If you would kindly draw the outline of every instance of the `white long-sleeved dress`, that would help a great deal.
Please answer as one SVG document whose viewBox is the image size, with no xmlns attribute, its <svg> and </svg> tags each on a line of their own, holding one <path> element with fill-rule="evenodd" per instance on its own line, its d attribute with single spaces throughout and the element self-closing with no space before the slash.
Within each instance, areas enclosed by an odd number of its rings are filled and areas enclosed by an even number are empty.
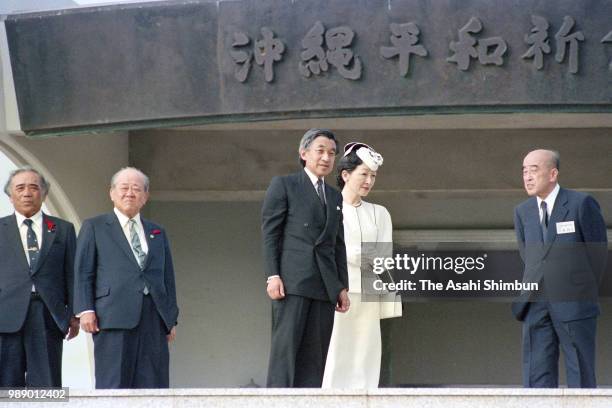
<svg viewBox="0 0 612 408">
<path fill-rule="evenodd" d="M 355 207 L 347 203 L 343 204 L 344 233 L 347 255 L 350 307 L 347 313 L 335 313 L 334 325 L 328 352 L 322 388 L 346 388 L 359 389 L 378 388 L 379 380 L 382 348 L 380 326 L 380 303 L 375 301 L 362 301 L 361 278 L 361 242 L 392 242 L 392 224 L 389 212 L 382 206 L 362 201 L 361 206 Z"/>
</svg>

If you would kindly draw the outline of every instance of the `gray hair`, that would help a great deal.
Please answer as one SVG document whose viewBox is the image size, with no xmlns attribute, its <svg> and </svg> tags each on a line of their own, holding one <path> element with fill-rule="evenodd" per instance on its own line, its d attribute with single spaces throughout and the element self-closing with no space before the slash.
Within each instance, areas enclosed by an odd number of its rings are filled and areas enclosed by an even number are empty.
<svg viewBox="0 0 612 408">
<path fill-rule="evenodd" d="M 549 149 L 540 148 L 540 149 L 533 150 L 529 153 L 538 151 L 542 152 L 544 152 L 549 156 L 547 159 L 548 164 L 551 169 L 557 168 L 555 169 L 559 170 L 560 162 L 560 156 L 559 152 L 555 150 Z"/>
<path fill-rule="evenodd" d="M 40 185 L 39 186 L 41 190 L 43 197 L 46 197 L 50 189 L 50 184 L 41 173 L 37 170 L 29 166 L 23 166 L 14 170 L 9 173 L 9 177 L 5 184 L 4 189 L 5 194 L 10 197 L 10 191 L 13 178 L 19 174 L 29 172 L 36 174 L 39 178 Z"/>
<path fill-rule="evenodd" d="M 551 156 L 551 163 L 553 166 L 553 168 L 555 168 L 558 170 L 560 170 L 560 154 L 558 151 L 554 150 L 547 150 L 550 152 Z"/>
<path fill-rule="evenodd" d="M 149 184 L 150 184 L 148 176 L 142 172 L 142 171 L 137 168 L 127 166 L 129 167 L 124 167 L 122 168 L 113 175 L 111 179 L 111 189 L 114 189 L 118 176 L 123 172 L 128 170 L 137 172 L 142 177 L 144 186 L 144 191 L 147 192 L 149 191 Z"/>
<path fill-rule="evenodd" d="M 298 154 L 299 160 L 303 167 L 305 166 L 305 162 L 300 155 L 302 150 L 307 150 L 313 141 L 315 139 L 320 136 L 324 136 L 332 140 L 338 147 L 338 142 L 335 136 L 331 130 L 327 129 L 311 128 L 303 135 L 300 141 L 298 149 Z"/>
</svg>

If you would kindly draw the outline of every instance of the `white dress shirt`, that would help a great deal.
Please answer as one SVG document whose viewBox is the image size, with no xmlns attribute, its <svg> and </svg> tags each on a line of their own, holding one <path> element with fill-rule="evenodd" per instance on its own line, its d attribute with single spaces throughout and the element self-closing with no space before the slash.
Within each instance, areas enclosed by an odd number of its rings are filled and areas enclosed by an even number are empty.
<svg viewBox="0 0 612 408">
<path fill-rule="evenodd" d="M 131 239 L 130 226 L 129 224 L 130 218 L 123 214 L 116 208 L 114 208 L 114 212 L 118 219 L 127 240 L 137 261 L 138 257 L 132 246 Z M 148 254 L 148 246 L 143 226 L 141 221 L 140 214 L 138 214 L 132 218 L 137 222 L 135 226 L 140 242 L 142 250 L 145 254 Z"/>
<path fill-rule="evenodd" d="M 16 211 L 15 213 L 16 217 L 17 226 L 18 226 L 23 248 L 27 262 L 30 264 L 30 259 L 28 251 L 27 235 L 28 227 L 24 222 L 27 218 L 23 215 Z M 40 210 L 30 218 L 28 218 L 32 220 L 32 228 L 36 236 L 38 244 L 39 252 L 42 247 L 43 231 L 43 218 L 42 211 Z M 36 286 L 32 285 L 32 292 L 35 292 L 35 287 Z"/>
<path fill-rule="evenodd" d="M 537 201 L 539 214 L 539 219 L 541 223 L 543 212 L 541 206 L 541 202 L 545 200 L 547 207 L 548 221 L 550 219 L 557 196 L 559 192 L 560 188 L 559 184 L 556 185 L 549 195 L 543 200 L 539 197 L 537 197 Z"/>
<path fill-rule="evenodd" d="M 318 177 L 311 172 L 308 168 L 304 167 L 304 169 L 314 187 L 317 194 L 318 195 L 317 187 L 317 183 L 319 179 Z M 325 186 L 323 183 L 323 199 L 327 202 L 325 198 Z M 324 178 L 320 178 L 323 182 L 324 184 Z"/>
</svg>

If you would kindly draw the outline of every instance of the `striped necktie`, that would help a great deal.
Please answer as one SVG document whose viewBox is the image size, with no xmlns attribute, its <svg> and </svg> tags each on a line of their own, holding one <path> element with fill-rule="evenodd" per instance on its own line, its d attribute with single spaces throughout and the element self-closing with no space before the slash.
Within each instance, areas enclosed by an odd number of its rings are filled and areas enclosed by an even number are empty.
<svg viewBox="0 0 612 408">
<path fill-rule="evenodd" d="M 141 244 L 140 239 L 136 227 L 136 222 L 134 219 L 130 219 L 129 222 L 130 239 L 132 248 L 136 255 L 138 263 L 141 269 L 144 267 L 144 263 L 146 258 L 146 255 L 143 250 Z"/>
</svg>

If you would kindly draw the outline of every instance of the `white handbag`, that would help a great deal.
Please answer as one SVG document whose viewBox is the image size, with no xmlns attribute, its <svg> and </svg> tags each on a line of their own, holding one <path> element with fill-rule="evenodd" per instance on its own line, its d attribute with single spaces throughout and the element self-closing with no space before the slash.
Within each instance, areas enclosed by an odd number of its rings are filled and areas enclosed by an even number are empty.
<svg viewBox="0 0 612 408">
<path fill-rule="evenodd" d="M 402 316 L 402 311 L 403 311 L 401 295 L 396 291 L 391 291 L 387 293 L 380 295 L 380 319 L 393 318 Z M 389 278 L 393 281 L 391 274 L 387 271 Z"/>
</svg>

